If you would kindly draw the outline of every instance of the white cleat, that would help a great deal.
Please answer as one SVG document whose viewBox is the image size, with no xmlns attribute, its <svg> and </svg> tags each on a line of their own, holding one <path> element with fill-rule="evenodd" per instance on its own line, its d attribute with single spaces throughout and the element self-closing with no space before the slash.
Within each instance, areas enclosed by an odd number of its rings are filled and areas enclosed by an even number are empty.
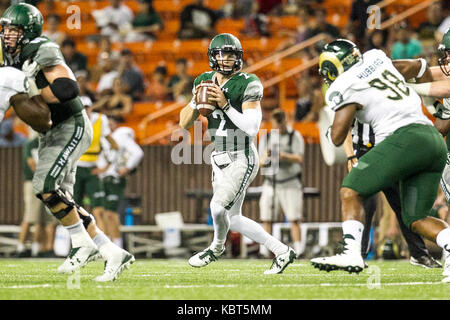
<svg viewBox="0 0 450 320">
<path fill-rule="evenodd" d="M 88 263 L 98 258 L 98 250 L 94 247 L 77 247 L 71 249 L 68 256 L 64 262 L 57 269 L 58 273 L 69 274 L 83 267 Z"/>
<path fill-rule="evenodd" d="M 446 283 L 450 283 L 450 277 L 447 277 L 445 278 L 440 282 Z"/>
<path fill-rule="evenodd" d="M 337 270 L 344 270 L 350 273 L 354 272 L 357 273 L 361 272 L 364 268 L 364 260 L 361 255 L 360 245 L 357 244 L 355 240 L 345 239 L 344 237 L 344 246 L 343 253 L 339 254 L 329 257 L 323 257 L 311 259 L 311 263 L 314 267 L 327 272 Z"/>
<path fill-rule="evenodd" d="M 445 259 L 444 265 L 444 269 L 442 274 L 447 277 L 450 277 L 450 256 L 446 256 L 448 257 Z"/>
<path fill-rule="evenodd" d="M 214 261 L 217 261 L 220 256 L 224 253 L 225 249 L 225 248 L 220 252 L 215 252 L 210 249 L 211 248 L 206 248 L 206 249 L 202 251 L 197 253 L 189 259 L 188 263 L 193 267 L 197 267 L 197 268 L 206 266 L 207 265 Z"/>
<path fill-rule="evenodd" d="M 120 275 L 124 270 L 129 268 L 131 264 L 135 263 L 135 259 L 133 255 L 124 250 L 121 250 L 120 254 L 114 256 L 105 261 L 105 266 L 103 275 L 96 277 L 93 281 L 99 282 L 103 282 L 114 281 L 118 279 Z"/>
<path fill-rule="evenodd" d="M 296 257 L 296 253 L 295 252 L 292 248 L 288 247 L 288 250 L 284 253 L 279 255 L 274 258 L 270 269 L 269 269 L 263 272 L 267 275 L 270 274 L 281 274 L 288 265 L 293 262 Z"/>
</svg>

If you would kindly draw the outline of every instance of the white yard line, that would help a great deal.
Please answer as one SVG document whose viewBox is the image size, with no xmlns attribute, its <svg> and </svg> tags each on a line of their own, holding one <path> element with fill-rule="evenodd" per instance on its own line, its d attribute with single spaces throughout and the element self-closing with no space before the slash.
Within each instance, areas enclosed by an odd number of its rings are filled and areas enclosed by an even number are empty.
<svg viewBox="0 0 450 320">
<path fill-rule="evenodd" d="M 12 286 L 0 287 L 0 288 L 5 289 L 20 289 L 37 288 L 45 288 L 52 287 L 52 285 L 48 284 L 43 284 L 39 285 L 18 285 Z"/>
</svg>

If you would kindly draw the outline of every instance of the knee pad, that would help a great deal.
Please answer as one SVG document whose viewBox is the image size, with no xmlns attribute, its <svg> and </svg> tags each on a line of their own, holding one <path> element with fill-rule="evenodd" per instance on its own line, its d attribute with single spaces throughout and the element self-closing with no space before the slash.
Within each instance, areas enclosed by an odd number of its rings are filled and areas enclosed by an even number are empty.
<svg viewBox="0 0 450 320">
<path fill-rule="evenodd" d="M 37 196 L 49 209 L 56 218 L 60 220 L 69 214 L 71 210 L 75 207 L 75 204 L 71 197 L 70 193 L 62 189 L 58 189 L 58 190 L 49 192 L 51 195 L 47 199 L 43 199 L 42 193 L 37 195 Z M 55 207 L 61 203 L 65 205 L 65 208 L 60 209 L 59 211 L 55 211 Z"/>
</svg>

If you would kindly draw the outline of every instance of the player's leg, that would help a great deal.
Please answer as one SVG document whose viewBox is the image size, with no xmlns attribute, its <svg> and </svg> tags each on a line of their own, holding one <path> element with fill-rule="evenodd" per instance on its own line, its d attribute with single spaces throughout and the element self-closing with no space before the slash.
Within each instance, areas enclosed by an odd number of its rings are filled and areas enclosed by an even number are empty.
<svg viewBox="0 0 450 320">
<path fill-rule="evenodd" d="M 430 126 L 412 124 L 401 128 L 374 147 L 372 151 L 367 153 L 359 159 L 358 163 L 344 179 L 340 193 L 342 206 L 342 220 L 343 236 L 345 245 L 342 254 L 326 258 L 317 258 L 312 260 L 313 265 L 324 270 L 334 270 L 342 268 L 350 272 L 360 272 L 365 265 L 361 256 L 361 241 L 364 228 L 363 222 L 364 218 L 363 199 L 372 195 L 393 185 L 404 178 L 425 170 L 434 162 L 439 162 L 445 145 L 438 132 Z"/>
<path fill-rule="evenodd" d="M 414 265 L 422 266 L 428 268 L 437 268 L 442 267 L 440 263 L 435 260 L 429 253 L 423 240 L 419 235 L 411 231 L 404 223 L 401 214 L 401 203 L 399 189 L 399 185 L 397 184 L 384 190 L 383 191 L 390 206 L 395 213 L 400 229 L 405 240 L 408 246 L 411 258 L 410 259 L 410 263 Z"/>
<path fill-rule="evenodd" d="M 120 230 L 120 217 L 118 211 L 121 202 L 123 198 L 126 185 L 126 178 L 121 178 L 107 177 L 104 182 L 105 204 L 104 202 L 105 214 L 105 226 L 107 227 L 108 233 L 107 233 L 113 242 L 119 247 L 123 247 L 122 236 Z"/>
<path fill-rule="evenodd" d="M 401 182 L 400 187 L 403 208 L 402 217 L 405 224 L 411 228 L 411 230 L 434 242 L 444 250 L 450 253 L 450 228 L 446 222 L 437 218 L 429 216 L 430 209 L 437 194 L 437 188 L 440 177 L 440 172 L 426 172 L 412 177 Z M 447 257 L 444 263 L 444 267 L 443 276 L 450 276 L 450 258 Z"/>
<path fill-rule="evenodd" d="M 33 193 L 32 181 L 24 181 L 23 191 L 24 197 L 24 214 L 21 225 L 21 229 L 19 233 L 19 242 L 17 246 L 16 252 L 18 257 L 25 257 L 29 255 L 26 250 L 25 243 L 28 236 L 29 235 L 30 225 L 37 222 L 36 208 L 35 204 L 40 202 L 35 197 Z"/>
<path fill-rule="evenodd" d="M 116 245 L 111 241 L 97 225 L 94 217 L 85 210 L 85 209 L 78 205 L 76 205 L 77 211 L 80 217 L 84 221 L 84 225 L 89 235 L 96 245 L 101 256 L 106 262 L 103 274 L 95 278 L 94 280 L 100 282 L 112 281 L 117 279 L 125 268 L 126 270 L 135 260 L 134 256 Z M 71 190 L 74 183 L 75 172 L 73 167 L 71 174 L 67 175 L 62 185 L 67 189 Z"/>
<path fill-rule="evenodd" d="M 377 194 L 374 195 L 367 198 L 363 201 L 363 204 L 365 215 L 364 231 L 363 232 L 361 246 L 361 253 L 364 259 L 366 259 L 370 249 L 369 247 L 370 235 L 370 231 L 372 224 L 374 213 L 375 215 L 377 200 Z"/>
<path fill-rule="evenodd" d="M 102 183 L 98 176 L 91 173 L 92 168 L 88 168 L 89 172 L 87 174 L 87 178 L 86 193 L 89 197 L 91 202 L 92 213 L 95 219 L 97 225 L 101 230 L 105 231 L 104 216 L 103 218 L 104 208 L 103 200 L 104 198 L 104 192 L 103 188 Z"/>
</svg>

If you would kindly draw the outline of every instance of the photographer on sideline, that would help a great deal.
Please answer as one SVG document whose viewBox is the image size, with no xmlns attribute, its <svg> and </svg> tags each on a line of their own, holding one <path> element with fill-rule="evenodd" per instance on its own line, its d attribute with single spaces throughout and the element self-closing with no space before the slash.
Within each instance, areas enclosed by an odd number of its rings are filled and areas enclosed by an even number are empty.
<svg viewBox="0 0 450 320">
<path fill-rule="evenodd" d="M 300 221 L 302 217 L 303 203 L 303 195 L 301 177 L 304 149 L 304 141 L 302 135 L 287 124 L 285 111 L 276 108 L 272 113 L 271 117 L 273 129 L 265 136 L 261 137 L 259 146 L 260 158 L 260 166 L 265 169 L 260 171 L 265 177 L 263 185 L 263 189 L 260 200 L 260 218 L 263 223 L 263 227 L 268 233 L 272 233 L 272 224 L 277 218 L 280 205 L 286 218 L 290 223 L 291 229 L 291 235 L 294 249 L 299 257 L 305 249 L 301 242 Z M 269 255 L 266 249 L 262 246 L 259 253 L 264 256 Z"/>
</svg>

